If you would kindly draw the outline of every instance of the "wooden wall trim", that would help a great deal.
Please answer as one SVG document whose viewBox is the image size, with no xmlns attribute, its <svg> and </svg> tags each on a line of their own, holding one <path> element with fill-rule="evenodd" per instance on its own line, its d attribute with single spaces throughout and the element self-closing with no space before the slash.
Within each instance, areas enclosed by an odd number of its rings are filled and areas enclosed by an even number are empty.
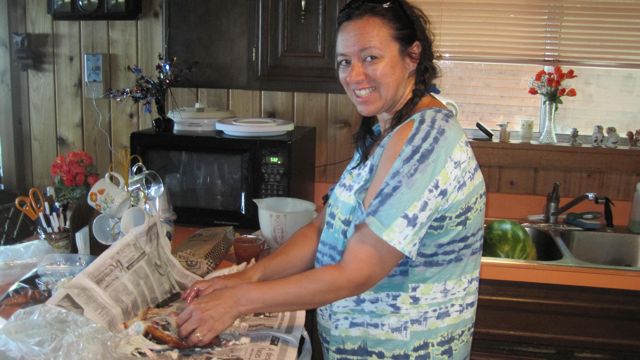
<svg viewBox="0 0 640 360">
<path fill-rule="evenodd" d="M 572 147 L 565 144 L 551 145 L 515 143 L 506 143 L 470 140 L 470 143 L 481 166 L 493 166 L 514 168 L 523 167 L 547 170 L 609 172 L 619 172 L 640 174 L 640 148 L 630 148 L 626 146 L 614 149 L 603 147 L 598 148 L 589 146 Z"/>
<path fill-rule="evenodd" d="M 621 147 L 614 149 L 603 147 L 599 148 L 588 146 L 572 147 L 565 144 L 551 145 L 512 143 L 505 143 L 471 140 L 470 144 L 483 172 L 488 191 L 505 193 L 545 195 L 550 191 L 554 182 L 561 182 L 561 196 L 575 196 L 588 192 L 595 192 L 615 200 L 630 200 L 635 189 L 635 184 L 640 181 L 640 148 Z"/>
</svg>

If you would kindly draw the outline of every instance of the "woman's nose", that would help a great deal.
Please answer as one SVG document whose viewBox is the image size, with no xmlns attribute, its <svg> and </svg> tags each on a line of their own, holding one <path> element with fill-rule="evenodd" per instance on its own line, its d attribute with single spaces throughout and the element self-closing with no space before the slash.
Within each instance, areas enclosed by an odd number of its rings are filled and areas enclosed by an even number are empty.
<svg viewBox="0 0 640 360">
<path fill-rule="evenodd" d="M 365 72 L 363 67 L 362 64 L 356 63 L 352 63 L 346 75 L 345 79 L 350 82 L 356 82 L 362 80 L 365 76 Z"/>
</svg>

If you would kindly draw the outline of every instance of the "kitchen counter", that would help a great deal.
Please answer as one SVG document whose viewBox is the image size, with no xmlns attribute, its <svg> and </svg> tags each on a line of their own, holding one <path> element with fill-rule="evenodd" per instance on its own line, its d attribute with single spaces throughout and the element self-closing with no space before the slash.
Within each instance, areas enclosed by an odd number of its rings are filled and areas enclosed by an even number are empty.
<svg viewBox="0 0 640 360">
<path fill-rule="evenodd" d="M 609 269 L 605 268 L 547 264 L 540 261 L 524 261 L 486 257 L 482 257 L 480 279 L 514 281 L 548 284 L 595 287 L 640 291 L 640 271 Z M 200 228 L 176 226 L 172 245 L 175 246 Z M 221 266 L 232 264 L 226 260 Z"/>
<path fill-rule="evenodd" d="M 640 291 L 640 271 L 634 270 L 623 270 L 594 267 L 546 264 L 539 261 L 523 261 L 486 257 L 482 258 L 480 275 L 481 279 L 515 281 L 548 284 L 593 287 Z"/>
</svg>

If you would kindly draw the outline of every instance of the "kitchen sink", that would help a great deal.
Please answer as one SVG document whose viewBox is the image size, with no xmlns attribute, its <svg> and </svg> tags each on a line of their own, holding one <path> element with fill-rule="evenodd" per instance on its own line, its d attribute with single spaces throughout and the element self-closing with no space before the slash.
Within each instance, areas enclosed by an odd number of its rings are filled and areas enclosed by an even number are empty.
<svg viewBox="0 0 640 360">
<path fill-rule="evenodd" d="M 598 231 L 587 231 L 573 230 L 571 231 L 561 231 L 559 234 L 560 238 L 570 252 L 572 256 L 581 261 L 602 265 L 629 267 L 640 267 L 640 234 Z"/>
<path fill-rule="evenodd" d="M 529 234 L 533 242 L 536 249 L 538 261 L 552 261 L 559 260 L 563 258 L 563 254 L 551 235 L 547 232 L 536 228 L 524 226 Z"/>
</svg>

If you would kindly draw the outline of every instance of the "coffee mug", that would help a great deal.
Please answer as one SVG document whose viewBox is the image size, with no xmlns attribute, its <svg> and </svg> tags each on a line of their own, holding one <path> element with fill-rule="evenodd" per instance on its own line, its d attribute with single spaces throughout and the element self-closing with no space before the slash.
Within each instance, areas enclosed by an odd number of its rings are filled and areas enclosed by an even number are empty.
<svg viewBox="0 0 640 360">
<path fill-rule="evenodd" d="M 92 226 L 92 230 L 93 234 L 97 241 L 105 245 L 111 245 L 120 238 L 121 234 L 120 219 L 112 217 L 109 215 L 104 213 L 97 216 L 94 220 Z"/>
<path fill-rule="evenodd" d="M 142 197 L 147 200 L 152 200 L 160 196 L 164 191 L 164 184 L 159 174 L 152 170 L 147 170 L 145 166 L 141 163 L 136 163 L 132 168 L 129 174 L 128 190 L 133 194 L 142 194 Z"/>
<path fill-rule="evenodd" d="M 123 214 L 121 218 L 120 224 L 120 228 L 123 234 L 127 234 L 132 229 L 136 227 L 144 224 L 146 219 L 146 215 L 145 210 L 141 208 L 136 206 L 137 207 L 132 207 L 126 210 Z"/>
<path fill-rule="evenodd" d="M 130 206 L 129 194 L 125 188 L 125 182 L 122 176 L 115 172 L 108 172 L 103 179 L 101 179 L 93 185 L 87 196 L 87 201 L 90 206 L 103 213 L 115 217 L 120 217 Z M 110 179 L 114 178 L 118 180 L 118 184 L 117 185 Z"/>
</svg>

